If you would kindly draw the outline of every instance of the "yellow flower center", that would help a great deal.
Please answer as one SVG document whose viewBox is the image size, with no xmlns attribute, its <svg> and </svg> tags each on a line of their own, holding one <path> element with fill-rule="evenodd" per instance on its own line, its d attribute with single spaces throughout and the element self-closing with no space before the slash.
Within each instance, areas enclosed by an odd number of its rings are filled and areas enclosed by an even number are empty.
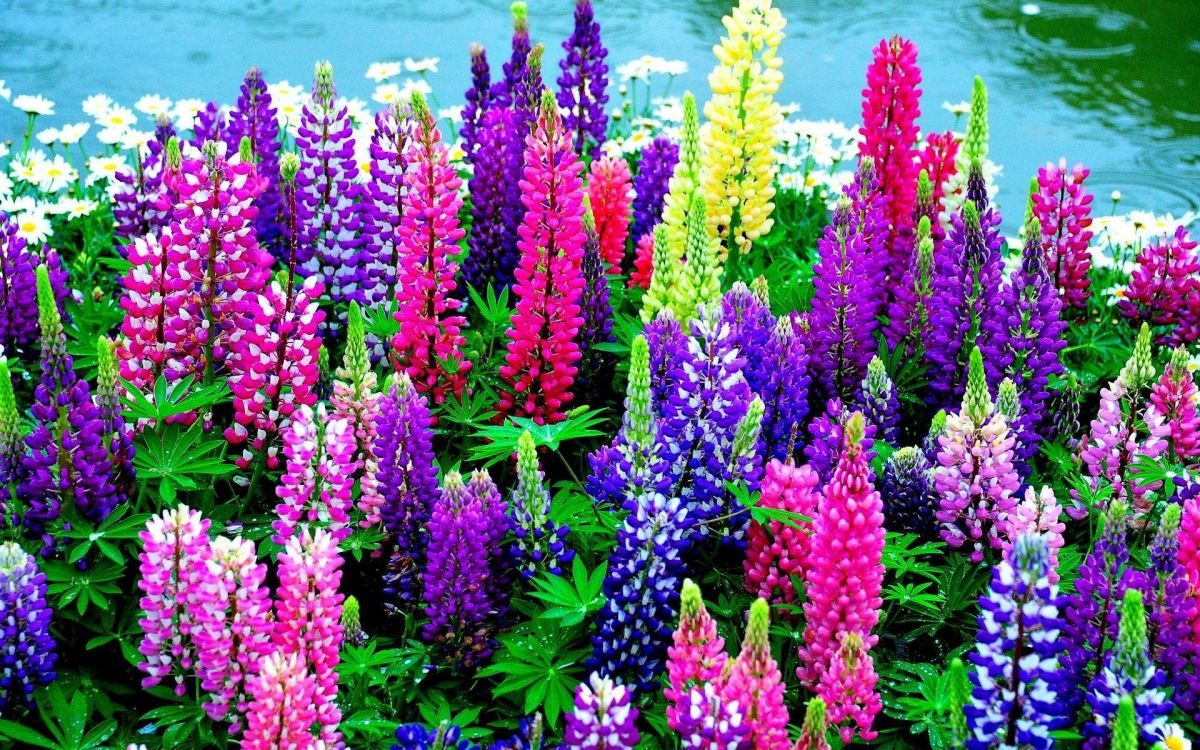
<svg viewBox="0 0 1200 750">
<path fill-rule="evenodd" d="M 32 233 L 37 227 L 36 223 L 26 220 L 28 221 L 21 222 L 20 227 L 21 231 L 27 233 Z"/>
<path fill-rule="evenodd" d="M 1177 736 L 1170 736 L 1165 739 L 1164 743 L 1168 750 L 1182 750 L 1183 746 L 1183 742 L 1181 738 Z"/>
</svg>

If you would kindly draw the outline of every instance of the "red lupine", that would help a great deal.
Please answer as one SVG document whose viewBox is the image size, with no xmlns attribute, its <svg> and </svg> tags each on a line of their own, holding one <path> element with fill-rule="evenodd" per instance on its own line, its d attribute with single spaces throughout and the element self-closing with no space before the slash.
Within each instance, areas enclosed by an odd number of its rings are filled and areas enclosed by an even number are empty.
<svg viewBox="0 0 1200 750">
<path fill-rule="evenodd" d="M 654 232 L 647 232 L 638 239 L 635 250 L 634 267 L 631 272 L 628 284 L 629 288 L 638 287 L 644 290 L 649 289 L 653 272 Z"/>
<path fill-rule="evenodd" d="M 596 232 L 599 239 L 600 256 L 607 265 L 609 274 L 620 274 L 632 215 L 632 177 L 625 159 L 606 156 L 592 162 L 588 178 L 587 190 Z"/>
<path fill-rule="evenodd" d="M 918 152 L 918 174 L 922 169 L 927 173 L 932 187 L 934 204 L 936 208 L 934 215 L 940 215 L 945 208 L 943 200 L 946 183 L 955 174 L 959 143 L 950 130 L 942 133 L 931 133 L 926 136 L 926 146 Z"/>
</svg>

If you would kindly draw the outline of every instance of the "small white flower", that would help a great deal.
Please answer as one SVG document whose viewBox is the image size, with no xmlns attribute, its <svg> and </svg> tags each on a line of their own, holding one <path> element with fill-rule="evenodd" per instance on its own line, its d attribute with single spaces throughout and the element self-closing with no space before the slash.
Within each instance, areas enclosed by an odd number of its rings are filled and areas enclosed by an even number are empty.
<svg viewBox="0 0 1200 750">
<path fill-rule="evenodd" d="M 139 152 L 154 138 L 154 133 L 150 131 L 127 130 L 123 135 L 121 139 L 121 147 L 126 150 L 131 150 Z"/>
<path fill-rule="evenodd" d="M 682 122 L 683 116 L 683 107 L 682 102 L 679 98 L 673 97 L 668 98 L 660 98 L 655 100 L 655 106 L 653 112 L 654 116 L 664 121 L 674 123 Z"/>
<path fill-rule="evenodd" d="M 358 98 L 343 98 L 338 101 L 339 106 L 346 108 L 348 116 L 354 124 L 364 126 L 371 124 L 373 125 L 373 116 L 365 101 Z"/>
<path fill-rule="evenodd" d="M 11 96 L 11 89 L 7 87 L 4 79 L 0 79 L 0 98 L 9 99 Z"/>
<path fill-rule="evenodd" d="M 90 200 L 83 200 L 72 198 L 68 198 L 61 201 L 58 206 L 59 212 L 67 215 L 72 219 L 84 217 L 92 213 L 98 209 L 99 205 L 96 201 Z"/>
<path fill-rule="evenodd" d="M 372 95 L 372 99 L 380 104 L 390 105 L 400 100 L 400 89 L 398 85 L 394 83 L 385 83 L 376 87 Z"/>
<path fill-rule="evenodd" d="M 456 105 L 440 109 L 437 114 L 439 119 L 445 119 L 455 124 L 461 123 L 464 110 L 463 105 Z"/>
<path fill-rule="evenodd" d="M 1166 725 L 1160 738 L 1161 745 L 1168 750 L 1191 750 L 1192 744 L 1180 726 L 1172 723 Z"/>
<path fill-rule="evenodd" d="M 411 101 L 413 92 L 420 92 L 423 96 L 428 97 L 432 94 L 432 88 L 426 81 L 419 79 L 406 79 L 400 91 L 402 99 L 406 101 Z"/>
<path fill-rule="evenodd" d="M 0 172 L 0 202 L 6 201 L 11 198 L 14 185 L 13 181 L 6 173 Z"/>
<path fill-rule="evenodd" d="M 97 134 L 97 139 L 102 143 L 108 145 L 115 145 L 120 143 L 124 137 L 127 129 L 125 128 L 103 128 Z"/>
<path fill-rule="evenodd" d="M 102 115 L 96 118 L 98 123 L 103 127 L 125 129 L 132 127 L 138 121 L 132 110 L 118 105 L 113 105 L 106 110 Z"/>
<path fill-rule="evenodd" d="M 439 58 L 435 57 L 428 57 L 420 59 L 406 58 L 404 61 L 404 66 L 407 71 L 413 73 L 423 73 L 427 72 L 436 73 L 438 69 Z"/>
<path fill-rule="evenodd" d="M 18 95 L 12 99 L 12 105 L 18 109 L 28 114 L 37 115 L 53 115 L 55 106 L 54 102 L 40 95 Z"/>
<path fill-rule="evenodd" d="M 957 103 L 952 103 L 948 101 L 944 101 L 941 106 L 944 109 L 956 117 L 970 113 L 971 106 L 969 101 L 961 101 Z"/>
<path fill-rule="evenodd" d="M 63 126 L 60 130 L 59 141 L 65 145 L 71 145 L 80 141 L 90 129 L 91 125 L 88 123 L 81 122 Z"/>
<path fill-rule="evenodd" d="M 142 97 L 134 104 L 134 108 L 154 118 L 162 116 L 169 116 L 172 110 L 172 104 L 171 100 L 156 94 L 149 94 Z"/>
<path fill-rule="evenodd" d="M 196 114 L 206 105 L 201 99 L 182 99 L 175 102 L 171 110 L 170 117 L 178 128 L 183 129 L 192 129 L 194 125 Z"/>
<path fill-rule="evenodd" d="M 365 74 L 365 77 L 377 83 L 381 83 L 400 74 L 402 70 L 402 65 L 398 62 L 376 62 L 370 64 Z"/>
<path fill-rule="evenodd" d="M 36 139 L 44 145 L 50 145 L 58 141 L 60 137 L 60 131 L 55 128 L 46 128 L 36 134 Z"/>
<path fill-rule="evenodd" d="M 1113 190 L 1111 194 L 1111 200 L 1114 202 L 1119 202 L 1122 197 L 1120 190 Z"/>
<path fill-rule="evenodd" d="M 84 99 L 81 106 L 83 113 L 95 119 L 99 119 L 113 104 L 113 100 L 105 94 L 94 94 Z"/>
<path fill-rule="evenodd" d="M 21 196 L 7 199 L 0 203 L 0 210 L 11 215 L 27 212 L 38 211 L 38 206 L 37 201 L 31 196 Z"/>
<path fill-rule="evenodd" d="M 89 185 L 102 180 L 112 180 L 118 172 L 127 166 L 127 162 L 124 156 L 120 154 L 114 155 L 93 157 L 88 160 L 87 168 L 89 173 L 87 179 Z"/>
<path fill-rule="evenodd" d="M 39 243 L 45 241 L 52 233 L 51 224 L 42 211 L 26 211 L 16 216 L 16 233 L 30 243 Z"/>
<path fill-rule="evenodd" d="M 1041 13 L 1040 6 L 1034 3 L 1026 3 L 1021 6 L 1021 14 L 1028 16 L 1035 16 Z"/>
<path fill-rule="evenodd" d="M 619 107 L 615 107 L 612 112 L 611 116 L 614 121 L 618 121 L 622 120 L 624 115 L 623 108 Z"/>
<path fill-rule="evenodd" d="M 52 159 L 41 162 L 35 168 L 35 183 L 43 192 L 56 192 L 66 187 L 77 178 L 78 174 L 74 167 L 60 155 L 55 155 Z"/>
</svg>

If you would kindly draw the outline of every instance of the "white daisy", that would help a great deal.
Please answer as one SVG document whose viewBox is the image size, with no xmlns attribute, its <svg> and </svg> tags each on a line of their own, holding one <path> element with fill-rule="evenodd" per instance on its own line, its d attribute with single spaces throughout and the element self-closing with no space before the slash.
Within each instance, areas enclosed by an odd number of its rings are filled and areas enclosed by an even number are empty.
<svg viewBox="0 0 1200 750">
<path fill-rule="evenodd" d="M 952 103 L 948 101 L 944 101 L 941 106 L 944 109 L 954 116 L 959 117 L 969 113 L 971 106 L 969 101 L 961 101 L 956 103 Z"/>
<path fill-rule="evenodd" d="M 55 128 L 47 128 L 40 131 L 36 134 L 36 139 L 44 145 L 50 145 L 58 141 L 60 137 L 60 131 Z"/>
<path fill-rule="evenodd" d="M 150 131 L 127 130 L 123 135 L 120 142 L 122 149 L 140 152 L 154 137 L 154 133 Z"/>
<path fill-rule="evenodd" d="M 59 202 L 59 212 L 64 214 L 72 219 L 84 217 L 92 213 L 98 209 L 99 205 L 96 201 L 90 200 L 83 200 L 72 198 L 66 198 Z"/>
<path fill-rule="evenodd" d="M 377 83 L 381 83 L 400 74 L 402 70 L 402 64 L 399 62 L 376 62 L 370 64 L 365 74 L 365 77 Z"/>
<path fill-rule="evenodd" d="M 456 105 L 440 109 L 437 114 L 439 119 L 445 119 L 455 124 L 461 123 L 464 110 L 463 105 Z"/>
<path fill-rule="evenodd" d="M 133 126 L 138 121 L 132 110 L 118 105 L 113 105 L 95 119 L 103 128 L 123 129 L 127 129 Z"/>
<path fill-rule="evenodd" d="M 425 72 L 436 73 L 438 70 L 438 64 L 441 58 L 433 57 L 427 57 L 420 59 L 406 58 L 404 61 L 404 67 L 408 72 L 417 73 L 427 73 Z"/>
<path fill-rule="evenodd" d="M 30 243 L 39 243 L 45 241 L 52 233 L 51 224 L 43 212 L 34 210 L 21 213 L 16 216 L 17 235 L 23 238 Z"/>
<path fill-rule="evenodd" d="M 142 97 L 134 104 L 134 108 L 154 118 L 165 115 L 169 116 L 172 110 L 172 104 L 171 100 L 160 96 L 156 94 L 149 94 Z"/>
<path fill-rule="evenodd" d="M 12 99 L 13 106 L 22 111 L 28 114 L 37 115 L 53 115 L 55 106 L 54 102 L 40 95 L 18 95 Z"/>
<path fill-rule="evenodd" d="M 394 83 L 385 83 L 376 87 L 372 95 L 372 99 L 380 104 L 390 105 L 400 100 L 400 89 L 398 85 Z"/>
<path fill-rule="evenodd" d="M 8 200 L 12 197 L 12 193 L 14 186 L 13 180 L 5 172 L 0 172 L 0 201 L 4 201 Z"/>
<path fill-rule="evenodd" d="M 82 122 L 65 125 L 60 130 L 60 135 L 59 139 L 62 144 L 69 145 L 79 142 L 90 129 L 91 125 L 89 123 Z"/>
<path fill-rule="evenodd" d="M 192 129 L 196 115 L 200 109 L 204 107 L 205 103 L 199 99 L 192 98 L 177 100 L 174 104 L 171 110 L 170 117 L 174 122 L 177 128 L 184 129 Z"/>
<path fill-rule="evenodd" d="M 85 99 L 82 104 L 82 111 L 87 115 L 95 119 L 99 119 L 113 104 L 113 100 L 105 94 L 93 94 Z"/>
<path fill-rule="evenodd" d="M 53 158 L 40 163 L 35 168 L 35 185 L 44 192 L 56 192 L 66 187 L 78 177 L 78 173 L 73 166 L 60 155 L 55 155 Z"/>
<path fill-rule="evenodd" d="M 117 173 L 127 166 L 127 162 L 124 156 L 119 154 L 108 156 L 100 156 L 89 158 L 87 165 L 88 171 L 87 184 L 93 184 L 98 181 L 114 179 Z"/>
</svg>

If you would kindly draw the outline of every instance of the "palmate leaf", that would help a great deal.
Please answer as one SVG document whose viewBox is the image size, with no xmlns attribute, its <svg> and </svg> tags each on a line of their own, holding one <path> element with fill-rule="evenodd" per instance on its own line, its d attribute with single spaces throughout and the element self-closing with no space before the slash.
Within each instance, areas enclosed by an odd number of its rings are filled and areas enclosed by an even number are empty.
<svg viewBox="0 0 1200 750">
<path fill-rule="evenodd" d="M 919 535 L 910 533 L 887 532 L 883 555 L 883 562 L 886 569 L 893 572 L 894 576 L 898 580 L 910 575 L 919 575 L 935 581 L 941 576 L 938 566 L 921 558 L 925 556 L 936 556 L 940 558 L 944 553 L 944 544 L 940 542 L 921 542 Z"/>
<path fill-rule="evenodd" d="M 536 446 L 557 451 L 563 442 L 585 438 L 603 436 L 604 432 L 595 427 L 605 421 L 601 414 L 604 410 L 593 410 L 587 406 L 582 406 L 570 412 L 565 420 L 554 424 L 539 425 L 531 419 L 522 417 L 511 417 L 502 425 L 484 425 L 473 434 L 477 444 L 472 447 L 471 460 L 484 461 L 484 466 L 489 466 L 515 453 L 518 440 L 523 432 L 529 431 Z"/>
<path fill-rule="evenodd" d="M 534 620 L 500 638 L 501 645 L 494 662 L 479 673 L 480 677 L 503 676 L 502 681 L 492 690 L 495 697 L 516 693 L 524 695 L 522 713 L 530 714 L 540 706 L 544 711 L 548 725 L 555 726 L 564 708 L 573 701 L 575 687 L 582 678 L 584 669 L 583 660 L 592 652 L 590 647 L 565 650 L 573 631 L 549 620 Z"/>
<path fill-rule="evenodd" d="M 570 582 L 564 577 L 547 574 L 534 580 L 537 590 L 530 594 L 551 606 L 539 615 L 544 618 L 561 620 L 563 626 L 568 627 L 580 624 L 590 614 L 601 607 L 605 599 L 603 593 L 603 583 L 607 568 L 607 563 L 602 564 L 589 574 L 580 556 L 576 555 L 572 565 L 572 578 Z"/>
<path fill-rule="evenodd" d="M 125 418 L 132 423 L 143 419 L 159 422 L 171 417 L 192 412 L 204 411 L 226 400 L 230 395 L 226 382 L 222 380 L 209 385 L 195 385 L 195 375 L 188 375 L 175 382 L 168 382 L 165 376 L 160 375 L 155 383 L 153 399 L 148 398 L 139 388 L 129 381 L 122 381 L 124 388 Z"/>
<path fill-rule="evenodd" d="M 473 286 L 468 286 L 468 294 L 482 318 L 493 327 L 505 326 L 509 323 L 512 312 L 509 306 L 509 288 L 505 287 L 497 294 L 490 282 L 483 296 Z"/>
<path fill-rule="evenodd" d="M 197 423 L 186 429 L 176 424 L 160 424 L 157 429 L 144 431 L 138 438 L 133 463 L 138 476 L 144 481 L 157 481 L 164 500 L 174 503 L 177 489 L 192 490 L 201 486 L 196 477 L 209 477 L 222 476 L 235 470 L 235 465 L 226 461 L 224 455 L 227 443 L 224 439 L 204 434 L 201 424 Z"/>
</svg>

